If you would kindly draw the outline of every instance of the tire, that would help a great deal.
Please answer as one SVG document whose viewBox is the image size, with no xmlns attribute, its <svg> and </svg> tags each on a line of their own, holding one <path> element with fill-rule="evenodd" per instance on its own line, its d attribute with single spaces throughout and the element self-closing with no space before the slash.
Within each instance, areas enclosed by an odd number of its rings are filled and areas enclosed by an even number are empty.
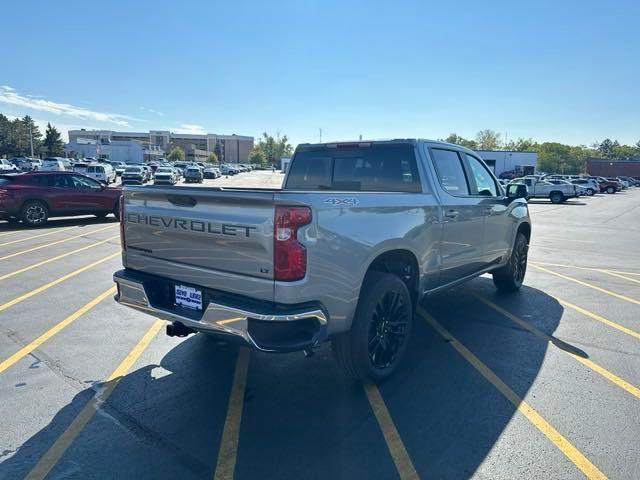
<svg viewBox="0 0 640 480">
<path fill-rule="evenodd" d="M 22 209 L 21 218 L 24 224 L 34 227 L 44 226 L 47 223 L 49 212 L 47 205 L 43 202 L 36 200 L 30 200 L 25 203 Z"/>
<path fill-rule="evenodd" d="M 521 288 L 526 272 L 528 248 L 528 241 L 523 233 L 518 233 L 515 240 L 513 249 L 510 256 L 508 263 L 504 266 L 492 272 L 493 280 L 494 284 L 499 291 L 505 293 L 512 293 L 517 291 Z"/>
<path fill-rule="evenodd" d="M 550 196 L 549 197 L 552 203 L 557 204 L 561 203 L 565 201 L 565 199 L 564 195 L 560 192 L 551 192 Z"/>
<path fill-rule="evenodd" d="M 413 306 L 411 296 L 407 287 L 398 276 L 386 273 L 372 272 L 367 275 L 363 284 L 354 319 L 350 331 L 335 336 L 332 340 L 332 351 L 335 359 L 348 375 L 364 383 L 378 383 L 388 378 L 396 371 L 404 356 L 411 335 L 413 319 Z"/>
<path fill-rule="evenodd" d="M 101 212 L 99 213 L 94 213 L 94 216 L 99 219 L 102 219 L 106 217 L 109 212 Z"/>
<path fill-rule="evenodd" d="M 587 190 L 587 194 L 588 196 L 592 196 L 596 193 L 594 189 L 590 188 L 588 189 Z"/>
<path fill-rule="evenodd" d="M 616 191 L 614 187 L 610 186 L 609 185 L 606 189 L 606 193 L 611 194 L 615 193 Z"/>
</svg>

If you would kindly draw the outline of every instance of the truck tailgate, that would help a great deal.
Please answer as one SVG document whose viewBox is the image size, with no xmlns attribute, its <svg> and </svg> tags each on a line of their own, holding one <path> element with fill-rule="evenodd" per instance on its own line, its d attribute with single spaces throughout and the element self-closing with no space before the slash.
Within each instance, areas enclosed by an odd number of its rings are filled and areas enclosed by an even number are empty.
<svg viewBox="0 0 640 480">
<path fill-rule="evenodd" d="M 265 282 L 273 281 L 273 243 L 274 193 L 270 191 L 210 189 L 206 188 L 141 186 L 124 188 L 124 218 L 125 256 L 137 257 L 133 264 L 143 264 L 146 273 L 172 277 L 178 280 L 185 277 L 185 273 L 193 269 L 194 275 L 186 275 L 187 278 L 212 278 L 223 279 L 228 274 L 236 280 L 226 285 L 212 286 L 219 289 L 227 286 L 230 291 L 234 290 L 233 286 L 241 284 L 238 277 L 259 280 L 264 292 Z M 240 290 L 232 293 L 248 293 Z"/>
</svg>

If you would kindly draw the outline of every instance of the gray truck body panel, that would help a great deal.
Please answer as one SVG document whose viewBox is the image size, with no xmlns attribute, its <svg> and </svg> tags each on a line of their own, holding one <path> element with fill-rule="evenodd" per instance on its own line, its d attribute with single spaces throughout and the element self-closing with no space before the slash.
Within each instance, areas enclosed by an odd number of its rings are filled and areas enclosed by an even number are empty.
<svg viewBox="0 0 640 480">
<path fill-rule="evenodd" d="M 247 334 L 246 319 L 272 315 L 274 321 L 290 321 L 292 316 L 317 319 L 321 328 L 314 343 L 350 329 L 365 275 L 374 260 L 387 252 L 400 251 L 413 255 L 418 265 L 418 296 L 441 289 L 503 265 L 507 261 L 519 226 L 530 223 L 526 201 L 519 199 L 507 199 L 501 186 L 497 197 L 451 195 L 438 182 L 430 148 L 448 148 L 479 157 L 468 149 L 438 142 L 405 140 L 414 145 L 422 189 L 421 193 L 343 191 L 313 191 L 137 186 L 124 188 L 124 228 L 126 248 L 123 252 L 124 269 L 113 277 L 121 289 L 117 299 L 122 303 L 173 321 L 179 321 L 196 330 L 212 333 L 222 330 L 240 337 L 248 344 L 265 350 Z M 299 230 L 298 240 L 307 250 L 307 273 L 302 280 L 289 282 L 273 281 L 273 256 L 274 210 L 279 206 L 310 206 L 313 221 Z M 150 281 L 143 287 L 126 284 L 130 298 L 122 294 L 129 271 L 196 286 L 235 297 L 226 311 L 215 301 L 215 315 L 208 309 L 199 317 L 178 315 L 170 306 L 157 307 L 148 298 Z M 216 324 L 226 313 L 232 317 L 240 310 L 248 313 L 240 320 Z M 250 307 L 242 304 L 244 299 L 257 302 Z"/>
</svg>

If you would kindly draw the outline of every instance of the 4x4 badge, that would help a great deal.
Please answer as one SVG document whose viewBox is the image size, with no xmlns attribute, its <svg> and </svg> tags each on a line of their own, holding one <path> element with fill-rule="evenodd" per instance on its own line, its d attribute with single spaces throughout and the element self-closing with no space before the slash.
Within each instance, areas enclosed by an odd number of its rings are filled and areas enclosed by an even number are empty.
<svg viewBox="0 0 640 480">
<path fill-rule="evenodd" d="M 326 198 L 323 203 L 335 206 L 351 206 L 358 205 L 360 201 L 356 198 L 350 197 L 344 198 L 340 198 L 335 197 L 331 198 Z"/>
</svg>

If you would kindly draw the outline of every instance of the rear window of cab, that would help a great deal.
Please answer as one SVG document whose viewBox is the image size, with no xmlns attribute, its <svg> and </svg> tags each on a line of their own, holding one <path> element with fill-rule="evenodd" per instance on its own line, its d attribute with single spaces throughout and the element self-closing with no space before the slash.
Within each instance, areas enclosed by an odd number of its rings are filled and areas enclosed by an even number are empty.
<svg viewBox="0 0 640 480">
<path fill-rule="evenodd" d="M 292 190 L 312 190 L 402 192 L 417 193 L 422 191 L 417 166 L 414 146 L 410 144 L 374 144 L 339 145 L 335 147 L 321 147 L 298 151 L 292 160 L 285 188 Z"/>
</svg>

